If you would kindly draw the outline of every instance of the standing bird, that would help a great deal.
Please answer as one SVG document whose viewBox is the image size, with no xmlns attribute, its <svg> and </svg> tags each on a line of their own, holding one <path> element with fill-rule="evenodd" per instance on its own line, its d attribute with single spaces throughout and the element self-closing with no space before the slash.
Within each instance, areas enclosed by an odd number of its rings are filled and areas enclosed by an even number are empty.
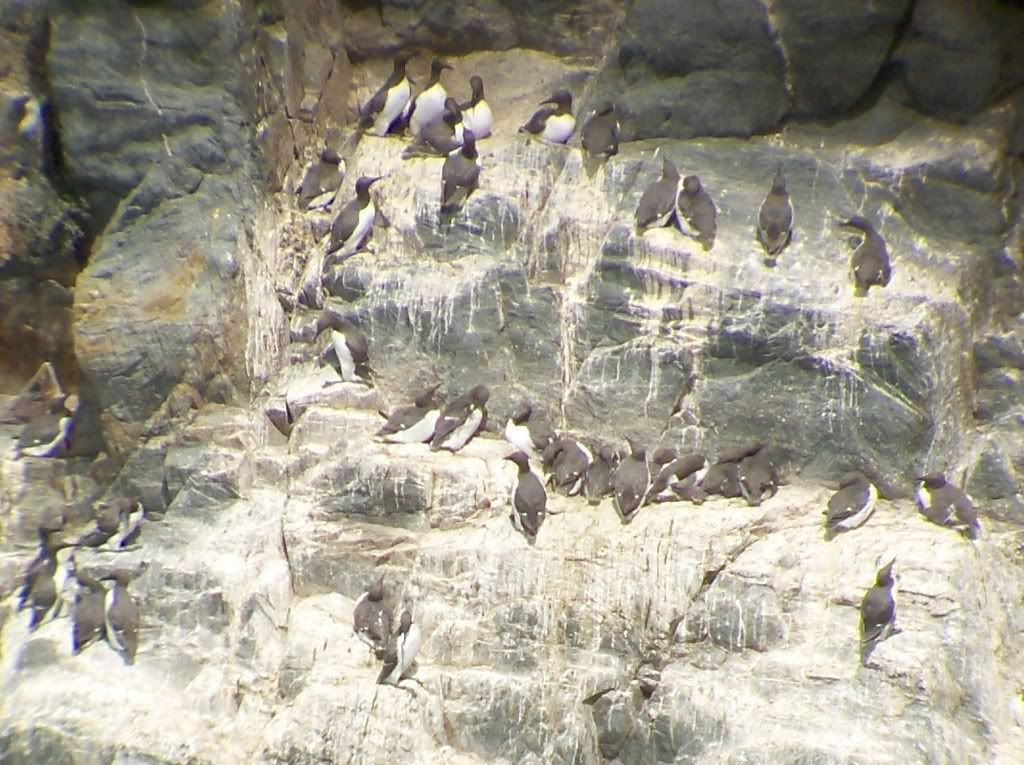
<svg viewBox="0 0 1024 765">
<path fill-rule="evenodd" d="M 641 232 L 648 229 L 664 227 L 674 220 L 678 214 L 677 203 L 681 180 L 677 167 L 667 157 L 663 157 L 663 168 L 661 178 L 647 187 L 640 198 L 635 214 L 636 228 Z"/>
<path fill-rule="evenodd" d="M 455 452 L 463 448 L 485 424 L 486 416 L 486 404 L 489 398 L 489 391 L 485 385 L 476 385 L 468 392 L 450 402 L 442 411 L 436 423 L 431 441 L 431 451 L 443 449 Z"/>
<path fill-rule="evenodd" d="M 871 286 L 886 287 L 891 277 L 891 264 L 885 241 L 865 217 L 855 216 L 839 225 L 856 229 L 863 233 L 864 238 L 851 257 L 851 272 L 855 287 L 855 295 L 859 297 L 866 296 Z"/>
<path fill-rule="evenodd" d="M 370 194 L 370 189 L 382 176 L 375 177 L 363 176 L 356 181 L 355 187 L 356 197 L 344 206 L 332 224 L 326 255 L 334 262 L 340 263 L 364 249 L 372 235 L 374 222 L 377 211 L 376 206 Z"/>
<path fill-rule="evenodd" d="M 60 616 L 65 604 L 70 607 L 73 595 L 72 590 L 75 573 L 74 547 L 65 543 L 59 543 L 54 546 L 52 562 L 48 562 L 32 580 L 25 604 L 32 610 L 28 629 L 31 633 L 48 620 L 54 620 Z"/>
<path fill-rule="evenodd" d="M 78 571 L 77 576 L 78 589 L 71 614 L 72 626 L 72 654 L 77 655 L 92 642 L 105 636 L 105 600 L 106 590 L 100 582 Z"/>
<path fill-rule="evenodd" d="M 593 460 L 590 450 L 580 441 L 567 437 L 562 437 L 551 442 L 542 454 L 543 465 L 551 471 L 550 481 L 558 492 L 568 497 L 581 493 L 586 472 Z"/>
<path fill-rule="evenodd" d="M 418 137 L 423 129 L 429 124 L 442 116 L 448 94 L 440 79 L 442 71 L 453 69 L 449 64 L 435 57 L 431 64 L 431 75 L 427 85 L 413 100 L 409 114 L 409 128 L 413 135 Z"/>
<path fill-rule="evenodd" d="M 977 539 L 981 534 L 981 527 L 977 512 L 972 500 L 963 490 L 948 481 L 943 474 L 933 474 L 920 477 L 917 498 L 919 509 L 926 519 L 936 524 L 956 529 L 971 539 Z"/>
<path fill-rule="evenodd" d="M 651 475 L 647 460 L 646 449 L 627 437 L 631 453 L 619 465 L 615 472 L 613 481 L 614 489 L 614 504 L 624 523 L 630 522 L 645 500 L 651 483 Z"/>
<path fill-rule="evenodd" d="M 786 187 L 786 183 L 780 165 L 770 190 L 761 207 L 759 214 L 757 235 L 768 256 L 769 263 L 773 265 L 777 257 L 790 242 L 792 236 L 793 210 Z"/>
<path fill-rule="evenodd" d="M 104 615 L 105 637 L 110 647 L 122 657 L 126 664 L 130 665 L 134 664 L 138 641 L 137 635 L 140 622 L 139 609 L 133 597 L 127 588 L 131 580 L 130 572 L 119 568 L 111 574 L 101 579 L 109 583 L 104 602 Z"/>
<path fill-rule="evenodd" d="M 62 457 L 70 447 L 74 426 L 74 421 L 79 405 L 79 399 L 75 394 L 58 397 L 51 402 L 46 413 L 35 416 L 25 425 L 20 434 L 15 447 L 15 460 L 24 456 L 43 457 Z"/>
<path fill-rule="evenodd" d="M 481 168 L 476 145 L 475 134 L 470 130 L 464 130 L 462 146 L 448 154 L 442 166 L 442 182 L 440 210 L 442 214 L 454 212 L 463 205 L 472 193 L 478 187 Z"/>
<path fill-rule="evenodd" d="M 99 501 L 93 506 L 101 512 L 96 518 L 94 527 L 81 536 L 74 544 L 79 547 L 99 547 L 106 544 L 118 531 L 121 525 L 122 517 L 122 502 L 126 499 L 119 497 L 111 501 Z"/>
<path fill-rule="evenodd" d="M 411 83 L 406 73 L 406 67 L 413 55 L 406 52 L 395 58 L 393 71 L 384 83 L 362 109 L 358 126 L 360 130 L 368 130 L 372 128 L 372 133 L 378 136 L 385 136 L 392 128 L 393 124 L 407 113 L 411 95 Z"/>
<path fill-rule="evenodd" d="M 535 112 L 527 123 L 519 128 L 519 132 L 527 133 L 545 142 L 556 144 L 565 144 L 569 139 L 574 131 L 576 122 L 572 112 L 572 97 L 568 91 L 562 90 L 555 93 L 549 98 L 541 103 L 542 108 Z"/>
<path fill-rule="evenodd" d="M 454 98 L 449 97 L 445 100 L 442 114 L 423 127 L 420 132 L 402 152 L 401 157 L 405 160 L 414 158 L 439 156 L 445 157 L 462 146 L 464 141 L 464 128 L 461 109 Z"/>
<path fill-rule="evenodd" d="M 546 506 L 547 496 L 545 488 L 536 474 L 531 470 L 526 452 L 517 451 L 504 458 L 514 463 L 518 469 L 516 481 L 512 494 L 512 507 L 511 520 L 516 530 L 524 534 L 528 541 L 534 541 L 546 516 Z"/>
<path fill-rule="evenodd" d="M 327 209 L 332 205 L 339 189 L 344 175 L 340 157 L 336 151 L 330 148 L 324 148 L 318 159 L 310 164 L 297 190 L 300 210 Z"/>
<path fill-rule="evenodd" d="M 758 444 L 758 449 L 742 459 L 739 464 L 738 476 L 742 495 L 750 506 L 759 506 L 764 499 L 774 496 L 777 491 L 780 482 L 776 466 L 770 454 L 771 450 L 762 444 Z"/>
<path fill-rule="evenodd" d="M 342 382 L 353 382 L 373 387 L 371 376 L 373 372 L 369 365 L 368 344 L 366 336 L 352 321 L 329 310 L 324 310 L 318 319 L 316 327 L 316 339 L 326 330 L 330 330 L 330 344 L 321 357 L 327 363 L 331 363 L 331 355 L 336 358 L 338 372 Z"/>
<path fill-rule="evenodd" d="M 513 412 L 507 421 L 504 430 L 504 437 L 507 442 L 517 449 L 527 454 L 527 456 L 537 462 L 541 461 L 543 452 L 556 438 L 554 431 L 545 423 L 533 418 L 533 409 L 529 402 L 523 400 Z"/>
<path fill-rule="evenodd" d="M 860 628 L 861 636 L 861 663 L 865 664 L 875 646 L 900 630 L 896 626 L 896 609 L 895 596 L 897 592 L 896 584 L 892 569 L 895 562 L 894 558 L 887 565 L 878 570 L 874 586 L 868 590 L 862 601 L 860 612 L 861 616 Z"/>
<path fill-rule="evenodd" d="M 424 443 L 432 437 L 436 423 L 441 411 L 433 399 L 439 384 L 423 390 L 414 400 L 413 405 L 400 407 L 389 416 L 386 423 L 374 435 L 384 443 Z"/>
<path fill-rule="evenodd" d="M 696 175 L 688 175 L 683 180 L 683 188 L 678 197 L 679 215 L 679 224 L 683 233 L 698 240 L 706 251 L 713 247 L 717 228 L 717 212 L 713 202 Z"/>
<path fill-rule="evenodd" d="M 353 617 L 353 629 L 359 639 L 368 645 L 374 652 L 378 659 L 382 659 L 390 638 L 391 626 L 391 614 L 385 603 L 384 584 L 384 578 L 382 574 L 379 579 L 356 601 Z"/>
<path fill-rule="evenodd" d="M 619 455 L 615 450 L 607 446 L 601 446 L 597 451 L 596 457 L 589 466 L 583 480 L 582 492 L 590 505 L 598 505 L 605 496 L 613 493 L 613 474 L 619 463 Z"/>
<path fill-rule="evenodd" d="M 395 635 L 393 641 L 385 653 L 381 670 L 377 680 L 378 685 L 386 683 L 398 685 L 403 677 L 414 661 L 420 646 L 421 636 L 419 625 L 413 622 L 410 610 L 404 610 L 401 616 L 398 630 Z"/>
<path fill-rule="evenodd" d="M 30 605 L 32 589 L 39 577 L 52 579 L 57 568 L 56 553 L 66 546 L 61 537 L 59 529 L 51 529 L 44 527 L 39 527 L 38 534 L 40 542 L 38 551 L 36 556 L 26 568 L 18 594 L 17 611 L 21 611 Z"/>
<path fill-rule="evenodd" d="M 471 130 L 478 141 L 490 136 L 493 130 L 494 118 L 490 107 L 485 98 L 483 82 L 479 76 L 475 75 L 470 78 L 471 92 L 471 99 L 467 102 L 460 104 L 460 108 L 462 112 L 464 129 Z"/>
<path fill-rule="evenodd" d="M 587 120 L 582 129 L 582 145 L 585 152 L 592 158 L 607 159 L 617 154 L 621 137 L 621 130 L 619 121 L 614 109 L 614 105 L 609 101 L 603 101 Z"/>
<path fill-rule="evenodd" d="M 827 507 L 823 512 L 825 519 L 825 537 L 828 541 L 840 533 L 860 527 L 865 523 L 874 511 L 878 495 L 877 487 L 860 471 L 852 471 L 842 476 L 838 489 L 829 500 Z"/>
</svg>

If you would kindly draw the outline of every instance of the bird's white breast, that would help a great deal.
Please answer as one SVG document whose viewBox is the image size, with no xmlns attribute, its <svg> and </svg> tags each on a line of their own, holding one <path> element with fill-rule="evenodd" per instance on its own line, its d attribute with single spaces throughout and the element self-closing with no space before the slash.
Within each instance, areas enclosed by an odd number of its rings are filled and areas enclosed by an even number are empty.
<svg viewBox="0 0 1024 765">
<path fill-rule="evenodd" d="M 541 137 L 545 141 L 562 144 L 566 143 L 572 134 L 575 127 L 575 118 L 570 114 L 563 115 L 551 115 L 546 121 Z"/>
<path fill-rule="evenodd" d="M 440 415 L 439 410 L 435 409 L 427 412 L 422 419 L 411 427 L 401 431 L 385 436 L 383 440 L 389 443 L 421 443 L 429 439 L 433 433 L 437 421 Z"/>
<path fill-rule="evenodd" d="M 444 111 L 444 104 L 448 94 L 441 83 L 435 83 L 416 97 L 415 105 L 410 122 L 410 129 L 414 136 L 419 136 L 424 127 L 440 117 Z"/>
<path fill-rule="evenodd" d="M 463 447 L 473 435 L 479 426 L 483 416 L 483 412 L 479 409 L 474 408 L 466 418 L 464 422 L 452 431 L 443 442 L 442 447 L 453 451 L 457 451 Z"/>
<path fill-rule="evenodd" d="M 360 209 L 358 215 L 357 224 L 352 234 L 339 251 L 338 257 L 343 258 L 354 254 L 359 246 L 372 231 L 376 208 L 372 203 Z"/>
<path fill-rule="evenodd" d="M 342 380 L 347 381 L 355 381 L 355 365 L 344 334 L 340 332 L 332 330 L 331 336 L 332 344 L 337 356 L 341 372 Z"/>
<path fill-rule="evenodd" d="M 486 100 L 483 99 L 474 106 L 467 108 L 463 113 L 463 124 L 472 131 L 478 140 L 490 136 L 493 129 L 493 114 Z"/>
<path fill-rule="evenodd" d="M 383 109 L 374 120 L 374 132 L 380 136 L 384 136 L 393 121 L 398 118 L 409 104 L 411 93 L 410 84 L 408 78 L 403 78 L 399 84 L 387 91 Z"/>
</svg>

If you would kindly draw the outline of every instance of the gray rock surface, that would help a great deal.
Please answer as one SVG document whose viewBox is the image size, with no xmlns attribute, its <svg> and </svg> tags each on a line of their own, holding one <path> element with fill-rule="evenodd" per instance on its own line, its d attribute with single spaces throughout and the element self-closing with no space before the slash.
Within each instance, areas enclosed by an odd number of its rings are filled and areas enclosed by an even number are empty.
<svg viewBox="0 0 1024 765">
<path fill-rule="evenodd" d="M 728 2 L 711 9 L 652 1 L 550 4 L 386 2 L 378 8 L 316 0 L 161 4 L 0 3 L 4 50 L 22 51 L 46 28 L 48 43 L 0 73 L 8 110 L 0 156 L 12 272 L 0 271 L 0 295 L 29 295 L 8 324 L 24 335 L 30 301 L 67 312 L 30 330 L 38 343 L 19 368 L 0 357 L 0 393 L 17 391 L 44 354 L 73 361 L 60 381 L 94 407 L 106 442 L 69 459 L 12 458 L 20 424 L 0 424 L 0 762 L 733 762 L 1024 762 L 1022 545 L 1024 444 L 1020 125 L 1021 54 L 1009 43 L 1021 12 L 997 3 L 963 24 L 942 24 L 957 9 L 945 2 Z M 758 437 L 773 441 L 787 482 L 758 509 L 735 499 L 647 506 L 625 527 L 610 507 L 557 496 L 533 546 L 510 525 L 508 445 L 494 434 L 522 398 L 559 429 L 621 445 L 623 437 L 715 454 Z M 72 537 L 88 526 L 98 498 L 137 493 L 147 509 L 139 548 L 123 553 L 80 552 L 79 566 L 94 574 L 128 567 L 143 618 L 137 664 L 129 668 L 102 642 L 72 658 L 64 619 L 29 634 L 10 597 L 34 552 L 37 525 L 61 512 Z M 482 185 L 450 223 L 439 220 L 440 160 L 399 160 L 402 138 L 356 140 L 346 125 L 391 68 L 390 55 L 415 43 L 424 49 L 409 69 L 420 82 L 433 51 L 450 57 L 449 90 L 465 99 L 471 73 L 483 76 L 497 121 L 495 135 L 481 142 Z M 376 388 L 337 382 L 311 332 L 316 316 L 293 299 L 327 217 L 300 215 L 291 192 L 305 162 L 327 143 L 343 152 L 349 175 L 386 175 L 373 191 L 385 216 L 366 252 L 324 275 L 332 306 L 354 314 L 369 338 Z M 491 388 L 489 429 L 456 455 L 371 441 L 381 416 L 434 382 L 448 399 L 477 381 Z M 577 147 L 540 146 L 515 131 L 555 87 L 572 88 L 578 112 L 604 93 L 621 98 L 626 138 L 619 155 L 597 170 L 584 167 Z M 718 207 L 718 235 L 710 253 L 671 228 L 636 235 L 632 212 L 664 155 L 700 178 Z M 411 608 L 424 636 L 416 667 L 400 688 L 374 685 L 379 666 L 350 630 L 355 599 L 382 573 L 392 609 Z M 921 519 L 909 495 L 914 475 L 943 470 L 975 496 L 985 533 L 975 544 Z M 881 560 L 897 555 L 899 632 L 858 664 L 858 606 Z M 841 472 L 866 468 L 886 494 L 866 526 L 825 543 L 821 514 Z M 855 299 L 848 271 L 853 241 L 834 223 L 864 214 L 884 237 L 895 268 L 889 285 Z M 795 210 L 795 239 L 771 268 L 755 238 L 756 213 L 781 163 Z M 49 168 L 42 138 L 9 129 L 21 94 L 50 95 L 59 119 L 61 162 Z M 89 245 L 80 274 L 74 253 L 82 231 Z M 958 56 L 970 56 L 977 72 L 955 69 Z"/>
</svg>

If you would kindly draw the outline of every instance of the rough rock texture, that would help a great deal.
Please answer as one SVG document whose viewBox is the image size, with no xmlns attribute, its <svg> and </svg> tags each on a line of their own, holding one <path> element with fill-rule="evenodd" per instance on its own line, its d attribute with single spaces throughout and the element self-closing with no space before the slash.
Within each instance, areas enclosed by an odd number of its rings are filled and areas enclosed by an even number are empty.
<svg viewBox="0 0 1024 765">
<path fill-rule="evenodd" d="M 1024 761 L 1024 582 L 1020 575 L 1024 514 L 1024 241 L 1020 32 L 1024 14 L 1009 3 L 984 3 L 966 18 L 954 2 L 868 2 L 576 3 L 421 2 L 195 1 L 170 4 L 0 3 L 4 51 L 32 51 L 0 67 L 7 114 L 1 145 L 0 286 L 3 303 L 0 356 L 0 393 L 15 392 L 46 357 L 101 418 L 104 455 L 12 460 L 18 425 L 0 424 L 0 762 L 542 762 L 847 763 Z M 553 425 L 588 439 L 720 450 L 766 435 L 780 448 L 787 485 L 757 510 L 733 499 L 646 508 L 626 527 L 610 508 L 559 497 L 533 546 L 510 526 L 508 445 L 488 432 L 457 455 L 371 442 L 380 415 L 435 381 L 448 397 L 479 381 L 491 387 L 491 431 L 523 397 Z M 33 553 L 38 523 L 63 512 L 72 537 L 87 526 L 97 498 L 137 493 L 148 513 L 139 550 L 79 555 L 86 571 L 132 568 L 143 619 L 138 660 L 129 668 L 104 644 L 70 657 L 66 620 L 29 635 L 9 596 Z M 402 138 L 355 140 L 351 118 L 391 69 L 390 55 L 415 44 L 423 49 L 409 69 L 420 84 L 435 50 L 456 66 L 444 79 L 462 100 L 471 74 L 481 74 L 497 118 L 495 136 L 481 143 L 482 185 L 450 223 L 438 219 L 440 159 L 401 161 Z M 340 384 L 314 361 L 327 339 L 312 342 L 313 313 L 294 299 L 331 216 L 299 214 L 291 193 L 304 165 L 326 142 L 346 155 L 345 202 L 358 174 L 386 175 L 373 192 L 389 224 L 377 226 L 373 248 L 324 275 L 331 305 L 356 315 L 369 338 L 377 388 Z M 584 167 L 577 147 L 539 146 L 514 131 L 556 87 L 571 87 L 579 110 L 605 93 L 619 99 L 627 142 L 603 168 Z M 392 607 L 411 606 L 425 636 L 414 678 L 398 688 L 374 686 L 378 666 L 350 632 L 354 600 L 383 572 Z M 630 221 L 642 190 L 659 174 L 662 153 L 701 179 L 718 208 L 718 236 L 710 253 L 669 228 L 637 236 Z M 920 519 L 908 497 L 914 475 L 943 469 L 976 497 L 985 533 L 975 544 Z M 880 562 L 897 555 L 899 634 L 878 646 L 868 667 L 858 665 L 858 605 Z M 820 515 L 840 473 L 865 467 L 888 495 L 865 527 L 824 543 Z M 860 213 L 884 235 L 895 268 L 889 285 L 856 299 L 847 269 L 856 239 L 835 224 Z M 781 163 L 795 210 L 795 238 L 772 268 L 754 237 L 757 211 Z M 53 102 L 51 143 L 22 125 L 27 95 Z"/>
</svg>

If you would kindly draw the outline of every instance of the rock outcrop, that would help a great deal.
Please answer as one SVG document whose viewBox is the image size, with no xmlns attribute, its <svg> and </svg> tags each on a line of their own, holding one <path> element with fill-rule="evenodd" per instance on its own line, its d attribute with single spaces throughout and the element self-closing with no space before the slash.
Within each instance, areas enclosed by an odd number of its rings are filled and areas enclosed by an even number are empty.
<svg viewBox="0 0 1024 765">
<path fill-rule="evenodd" d="M 995 1 L 967 14 L 956 2 L 730 2 L 714 8 L 649 0 L 558 3 L 257 1 L 229 4 L 199 1 L 161 4 L 1 3 L 0 234 L 0 393 L 16 393 L 45 360 L 85 404 L 75 446 L 65 459 L 13 458 L 20 419 L 0 423 L 0 761 L 291 762 L 1011 762 L 1024 760 L 1022 498 L 1024 467 L 1024 265 L 1021 10 Z M 513 530 L 508 511 L 514 470 L 496 433 L 523 398 L 551 425 L 591 442 L 638 441 L 716 454 L 754 439 L 770 439 L 783 457 L 784 486 L 758 509 L 727 499 L 647 506 L 626 526 L 610 507 L 557 496 L 534 545 Z M 101 643 L 71 656 L 67 619 L 31 633 L 9 597 L 33 554 L 38 525 L 63 515 L 70 538 L 90 523 L 97 499 L 138 495 L 146 511 L 140 547 L 124 553 L 78 551 L 78 566 L 94 575 L 129 568 L 143 621 L 134 667 Z M 478 73 L 496 114 L 495 135 L 481 142 L 482 183 L 450 221 L 439 215 L 441 159 L 400 160 L 404 139 L 354 136 L 353 116 L 390 70 L 393 53 L 417 46 L 410 73 L 421 85 L 433 51 L 455 65 L 443 80 L 460 101 Z M 305 163 L 327 144 L 345 155 L 341 206 L 359 174 L 386 176 L 373 189 L 381 211 L 371 249 L 324 272 L 325 300 L 356 318 L 368 337 L 376 387 L 340 384 L 316 360 L 327 338 L 313 339 L 316 310 L 296 298 L 332 218 L 298 211 L 292 191 Z M 371 440 L 386 411 L 435 382 L 449 398 L 480 382 L 491 388 L 489 428 L 457 455 Z M 558 87 L 572 89 L 580 119 L 599 98 L 613 96 L 624 120 L 621 153 L 595 169 L 571 146 L 541 146 L 515 130 Z M 379 665 L 350 629 L 355 599 L 382 573 L 391 608 L 410 607 L 425 636 L 414 673 L 400 688 L 374 685 Z M 660 174 L 662 155 L 699 177 L 718 207 L 718 234 L 710 252 L 670 227 L 638 235 L 631 220 L 642 190 Z M 975 543 L 925 521 L 913 507 L 913 478 L 943 470 L 974 495 L 985 532 Z M 899 631 L 859 664 L 858 606 L 880 563 L 897 556 Z M 864 527 L 824 542 L 821 513 L 839 475 L 864 468 L 883 490 L 877 511 Z M 890 282 L 856 298 L 848 269 L 856 239 L 837 223 L 862 214 L 882 233 L 894 268 Z M 780 165 L 795 209 L 794 239 L 771 266 L 755 237 L 758 210 Z"/>
</svg>

